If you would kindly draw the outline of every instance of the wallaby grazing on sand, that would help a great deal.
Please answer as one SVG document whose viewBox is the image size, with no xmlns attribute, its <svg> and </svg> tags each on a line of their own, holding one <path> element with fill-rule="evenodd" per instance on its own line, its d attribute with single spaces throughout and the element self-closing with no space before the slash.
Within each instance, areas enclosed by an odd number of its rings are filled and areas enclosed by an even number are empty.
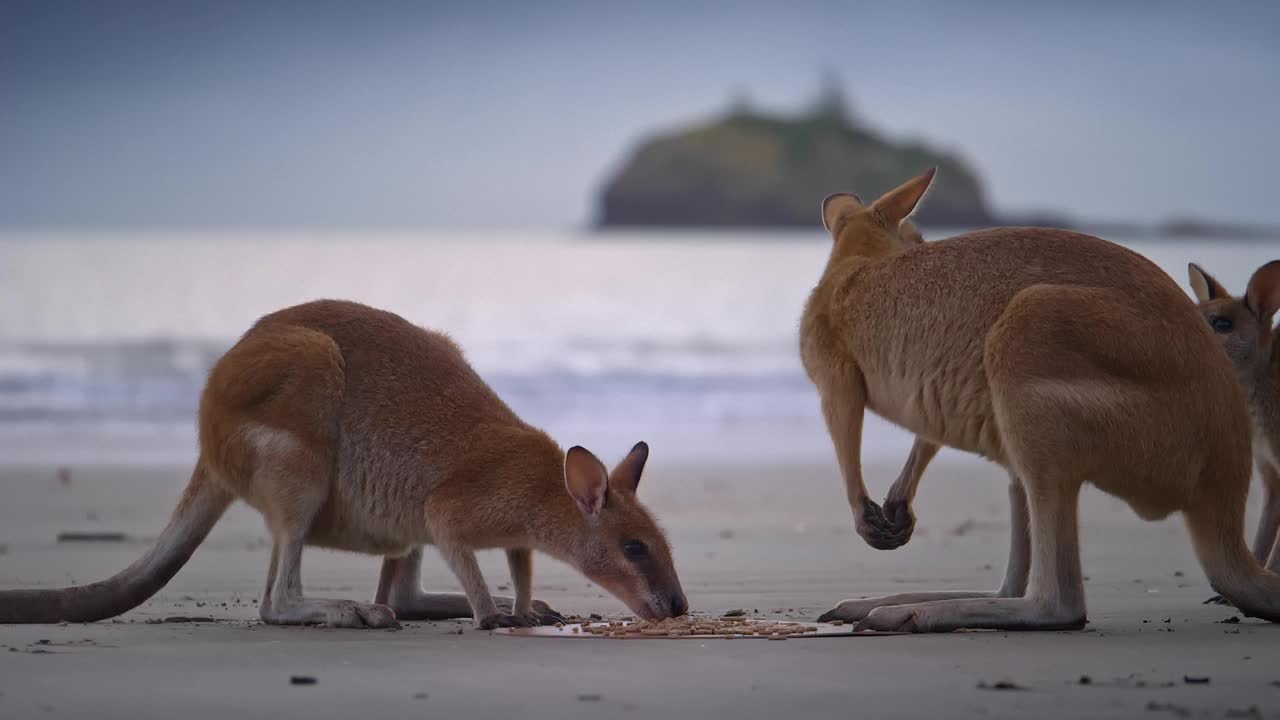
<svg viewBox="0 0 1280 720">
<path fill-rule="evenodd" d="M 275 541 L 260 613 L 271 624 L 322 624 L 341 627 L 394 627 L 399 619 L 475 618 L 481 628 L 531 625 L 561 618 L 531 596 L 531 551 L 539 550 L 572 565 L 620 599 L 638 616 L 654 619 L 680 615 L 688 609 L 666 539 L 635 494 L 649 450 L 642 442 L 611 472 L 581 446 L 563 452 L 547 434 L 521 421 L 475 372 L 448 337 L 416 327 L 397 315 L 350 302 L 318 301 L 278 311 L 259 320 L 213 367 L 199 407 L 200 455 L 183 498 L 153 549 L 127 569 L 104 582 L 64 589 L 0 591 L 0 623 L 83 622 L 109 618 L 136 607 L 160 589 L 188 559 L 232 501 L 239 497 L 262 513 Z M 304 544 L 385 556 L 375 604 L 303 597 L 299 565 Z M 506 548 L 515 588 L 514 604 L 494 601 L 476 563 L 476 549 Z M 466 594 L 423 594 L 418 581 L 423 545 L 438 547 Z"/>
<path fill-rule="evenodd" d="M 1126 501 L 1143 519 L 1155 520 L 1182 511 L 1200 561 L 1215 589 L 1248 614 L 1280 622 L 1280 575 L 1266 571 L 1249 552 L 1243 537 L 1244 506 L 1250 478 L 1250 421 L 1236 373 L 1188 296 L 1160 269 L 1136 253 L 1097 238 L 1060 230 L 1003 227 L 922 244 L 902 238 L 902 224 L 924 195 L 935 173 L 931 170 L 867 205 L 851 194 L 832 195 L 823 202 L 823 222 L 835 240 L 830 259 L 803 312 L 800 343 L 804 367 L 817 388 L 856 521 L 864 537 L 894 526 L 866 493 L 860 458 L 862 419 L 867 408 L 918 435 L 923 459 L 937 444 L 977 453 L 1005 467 L 1024 496 L 1029 537 L 1029 587 L 1017 597 L 992 597 L 991 593 L 915 594 L 841 603 L 826 617 L 858 621 L 859 629 L 941 631 L 963 628 L 1022 629 L 1076 629 L 1084 626 L 1086 611 L 1078 542 L 1078 494 L 1086 481 Z M 1008 576 L 1016 576 L 1017 538 Z"/>
<path fill-rule="evenodd" d="M 1280 479 L 1280 328 L 1273 328 L 1274 318 L 1280 307 L 1280 260 L 1267 263 L 1255 271 L 1242 298 L 1232 297 L 1221 284 L 1195 264 L 1189 264 L 1190 282 L 1204 317 L 1234 364 L 1247 399 L 1252 420 L 1253 456 L 1264 486 L 1264 503 L 1252 550 L 1255 559 L 1274 572 L 1280 572 Z"/>
</svg>

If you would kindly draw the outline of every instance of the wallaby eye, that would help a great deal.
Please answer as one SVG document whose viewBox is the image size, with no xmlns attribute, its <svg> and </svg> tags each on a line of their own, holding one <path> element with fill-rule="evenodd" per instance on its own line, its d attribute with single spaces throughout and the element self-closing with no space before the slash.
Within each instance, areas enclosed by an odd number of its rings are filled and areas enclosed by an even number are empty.
<svg viewBox="0 0 1280 720">
<path fill-rule="evenodd" d="M 638 540 L 627 540 L 622 545 L 622 549 L 625 557 L 631 561 L 638 561 L 648 557 L 648 550 L 644 543 Z"/>
<path fill-rule="evenodd" d="M 1231 332 L 1233 329 L 1233 321 L 1227 317 L 1218 316 L 1211 319 L 1211 324 L 1213 329 L 1216 333 L 1225 334 Z"/>
</svg>

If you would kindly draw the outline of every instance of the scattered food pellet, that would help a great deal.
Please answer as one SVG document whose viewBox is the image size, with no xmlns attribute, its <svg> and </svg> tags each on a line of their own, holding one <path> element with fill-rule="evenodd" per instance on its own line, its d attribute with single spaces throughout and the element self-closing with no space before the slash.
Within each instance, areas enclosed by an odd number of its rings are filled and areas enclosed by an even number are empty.
<svg viewBox="0 0 1280 720">
<path fill-rule="evenodd" d="M 317 679 L 313 676 L 295 675 L 290 677 L 290 685 L 313 685 L 317 684 Z"/>
<path fill-rule="evenodd" d="M 598 694 L 577 694 L 577 701 L 588 702 L 596 702 L 601 700 L 602 696 Z"/>
<path fill-rule="evenodd" d="M 727 618 L 738 617 L 742 617 L 746 615 L 745 610 L 741 609 L 731 609 L 723 614 L 723 617 Z"/>
<path fill-rule="evenodd" d="M 595 623 L 588 622 L 580 626 L 581 632 L 607 638 L 716 636 L 727 637 L 753 635 L 763 637 L 777 636 L 781 639 L 795 635 L 817 632 L 818 628 L 790 621 L 776 621 L 754 620 L 742 616 L 724 617 L 683 616 L 678 618 L 669 618 L 658 621 L 603 621 Z"/>
<path fill-rule="evenodd" d="M 1206 676 L 1184 676 L 1184 683 L 1189 684 L 1210 684 L 1210 677 Z"/>
<path fill-rule="evenodd" d="M 1026 689 L 1010 681 L 998 681 L 994 683 L 979 682 L 977 686 L 978 689 L 1007 691 L 1012 690 L 1021 690 Z"/>
<path fill-rule="evenodd" d="M 69 531 L 65 532 L 60 532 L 57 536 L 57 542 L 61 543 L 70 542 L 123 542 L 127 540 L 127 536 L 123 533 L 119 532 L 86 532 Z"/>
</svg>

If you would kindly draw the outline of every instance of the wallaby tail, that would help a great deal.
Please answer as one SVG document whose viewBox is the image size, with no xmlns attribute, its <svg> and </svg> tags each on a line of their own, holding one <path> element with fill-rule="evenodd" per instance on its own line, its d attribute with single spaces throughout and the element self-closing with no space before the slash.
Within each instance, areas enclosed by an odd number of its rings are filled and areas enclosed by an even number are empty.
<svg viewBox="0 0 1280 720">
<path fill-rule="evenodd" d="M 208 477 L 202 461 L 198 462 L 182 498 L 167 525 L 152 548 L 127 568 L 109 579 L 87 585 L 48 590 L 20 590 L 0 591 L 0 624 L 25 623 L 91 622 L 117 616 L 143 603 L 167 583 L 187 561 L 223 514 L 235 496 L 214 484 Z"/>
<path fill-rule="evenodd" d="M 1228 497 L 1229 492 L 1203 493 L 1200 501 L 1184 513 L 1195 551 L 1213 589 L 1229 601 L 1245 615 L 1280 623 L 1280 575 L 1264 569 L 1247 547 L 1244 538 L 1244 500 Z"/>
</svg>

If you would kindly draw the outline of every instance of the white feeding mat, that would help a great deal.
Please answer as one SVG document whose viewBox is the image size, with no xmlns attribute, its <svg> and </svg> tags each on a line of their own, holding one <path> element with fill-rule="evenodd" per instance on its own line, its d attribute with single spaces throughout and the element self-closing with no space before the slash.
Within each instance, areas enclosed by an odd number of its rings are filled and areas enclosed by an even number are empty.
<svg viewBox="0 0 1280 720">
<path fill-rule="evenodd" d="M 595 639 L 724 639 L 747 638 L 778 640 L 830 637 L 898 635 L 909 633 L 865 631 L 855 633 L 850 624 L 815 623 L 738 618 L 684 617 L 656 622 L 640 621 L 607 621 L 524 628 L 499 628 L 492 631 L 497 634 L 521 637 L 541 637 Z"/>
</svg>

